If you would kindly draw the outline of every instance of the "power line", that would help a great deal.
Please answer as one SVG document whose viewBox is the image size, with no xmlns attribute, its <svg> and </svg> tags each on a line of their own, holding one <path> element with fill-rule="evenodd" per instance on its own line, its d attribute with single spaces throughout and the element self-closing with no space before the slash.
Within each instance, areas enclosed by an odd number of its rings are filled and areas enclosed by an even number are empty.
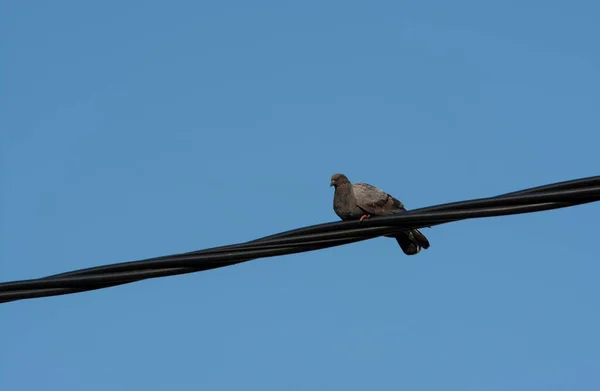
<svg viewBox="0 0 600 391">
<path fill-rule="evenodd" d="M 24 299 L 68 294 L 110 287 L 148 279 L 202 271 L 227 266 L 255 259 L 317 250 L 357 242 L 400 231 L 438 225 L 467 219 L 527 213 L 561 208 L 593 202 L 600 200 L 600 176 L 596 176 L 537 187 L 493 197 L 445 204 L 412 210 L 392 216 L 371 218 L 361 222 L 353 221 L 326 223 L 292 230 L 244 243 L 179 254 L 77 270 L 37 279 L 0 283 L 0 303 Z"/>
</svg>

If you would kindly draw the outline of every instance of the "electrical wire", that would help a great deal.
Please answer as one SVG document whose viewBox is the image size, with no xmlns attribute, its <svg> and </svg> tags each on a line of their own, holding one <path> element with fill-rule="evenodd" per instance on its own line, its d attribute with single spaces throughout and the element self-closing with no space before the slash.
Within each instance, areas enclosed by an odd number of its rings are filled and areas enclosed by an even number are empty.
<svg viewBox="0 0 600 391">
<path fill-rule="evenodd" d="M 243 243 L 178 254 L 84 269 L 63 273 L 37 279 L 0 283 L 0 303 L 32 298 L 61 295 L 106 288 L 148 279 L 202 271 L 228 266 L 255 259 L 311 251 L 353 243 L 416 228 L 430 227 L 460 220 L 536 212 L 579 205 L 600 200 L 600 176 L 596 176 L 517 191 L 494 197 L 457 202 L 416 209 L 391 216 L 370 218 L 362 221 L 333 222 L 306 227 L 284 232 Z"/>
</svg>

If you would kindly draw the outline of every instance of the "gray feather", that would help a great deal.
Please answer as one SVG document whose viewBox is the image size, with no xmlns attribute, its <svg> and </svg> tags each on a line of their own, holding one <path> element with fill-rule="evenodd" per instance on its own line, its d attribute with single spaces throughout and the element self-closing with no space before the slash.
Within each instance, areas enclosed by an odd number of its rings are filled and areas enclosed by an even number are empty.
<svg viewBox="0 0 600 391">
<path fill-rule="evenodd" d="M 370 214 L 380 216 L 390 215 L 401 211 L 405 211 L 404 205 L 398 200 L 387 193 L 371 185 L 364 183 L 357 183 L 352 185 L 356 198 L 358 206 Z"/>
</svg>

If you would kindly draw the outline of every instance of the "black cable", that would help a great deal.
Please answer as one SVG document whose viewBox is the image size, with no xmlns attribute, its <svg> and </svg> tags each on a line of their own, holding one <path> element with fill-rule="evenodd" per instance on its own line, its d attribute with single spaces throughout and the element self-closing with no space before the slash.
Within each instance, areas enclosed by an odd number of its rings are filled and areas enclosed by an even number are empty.
<svg viewBox="0 0 600 391">
<path fill-rule="evenodd" d="M 583 204 L 600 200 L 600 176 L 596 176 L 527 189 L 494 197 L 457 202 L 412 210 L 392 216 L 372 218 L 361 222 L 355 221 L 326 223 L 292 230 L 244 243 L 149 259 L 90 268 L 59 274 L 37 279 L 0 283 L 0 303 L 30 298 L 60 295 L 110 287 L 147 279 L 203 271 L 236 264 L 254 259 L 310 251 L 352 243 L 409 229 L 433 226 L 466 219 L 508 215 L 548 210 Z"/>
</svg>

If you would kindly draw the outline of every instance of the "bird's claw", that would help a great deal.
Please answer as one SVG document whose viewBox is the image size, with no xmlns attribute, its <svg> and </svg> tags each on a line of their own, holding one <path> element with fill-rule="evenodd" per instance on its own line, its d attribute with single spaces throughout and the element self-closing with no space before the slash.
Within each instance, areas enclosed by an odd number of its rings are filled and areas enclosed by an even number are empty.
<svg viewBox="0 0 600 391">
<path fill-rule="evenodd" d="M 361 222 L 365 219 L 369 218 L 371 216 L 367 214 L 365 214 L 361 216 L 359 220 L 359 222 Z"/>
</svg>

